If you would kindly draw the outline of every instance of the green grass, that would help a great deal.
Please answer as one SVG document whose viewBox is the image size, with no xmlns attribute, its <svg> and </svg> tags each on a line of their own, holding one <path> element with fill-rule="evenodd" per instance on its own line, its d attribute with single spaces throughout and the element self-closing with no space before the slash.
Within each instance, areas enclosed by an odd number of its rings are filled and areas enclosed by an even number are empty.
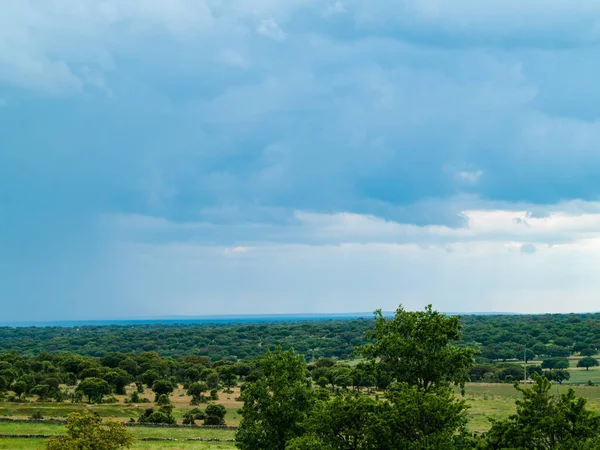
<svg viewBox="0 0 600 450">
<path fill-rule="evenodd" d="M 474 431 L 485 431 L 490 428 L 489 417 L 500 418 L 505 418 L 515 412 L 515 400 L 521 398 L 520 393 L 516 390 L 512 384 L 499 384 L 469 383 L 466 387 L 465 397 L 464 398 L 470 407 L 469 412 L 470 419 L 469 424 L 469 428 Z M 552 389 L 554 393 L 559 393 L 566 392 L 571 386 L 575 391 L 577 396 L 587 398 L 589 408 L 600 412 L 600 387 L 594 386 L 580 386 L 554 385 Z"/>
<path fill-rule="evenodd" d="M 129 427 L 128 429 L 136 438 L 149 437 L 156 437 L 180 439 L 191 438 L 206 438 L 233 439 L 235 434 L 235 430 L 219 429 L 197 428 L 172 428 L 150 427 Z M 34 423 L 20 423 L 0 422 L 0 434 L 64 434 L 65 429 L 64 425 L 58 424 Z"/>
<path fill-rule="evenodd" d="M 236 448 L 233 443 L 205 442 L 196 441 L 158 442 L 146 442 L 138 441 L 130 448 L 135 449 L 157 450 L 164 449 L 174 449 L 215 450 L 232 450 Z M 0 439 L 0 450 L 31 450 L 44 449 L 45 439 L 9 439 Z"/>
<path fill-rule="evenodd" d="M 9 417 L 30 417 L 34 411 L 40 411 L 45 418 L 65 418 L 70 412 L 80 412 L 84 410 L 91 410 L 96 412 L 102 417 L 124 418 L 133 417 L 137 417 L 136 408 L 124 404 L 118 405 L 95 405 L 62 403 L 40 403 L 34 402 L 32 403 L 4 403 L 0 404 L 0 416 Z"/>
</svg>

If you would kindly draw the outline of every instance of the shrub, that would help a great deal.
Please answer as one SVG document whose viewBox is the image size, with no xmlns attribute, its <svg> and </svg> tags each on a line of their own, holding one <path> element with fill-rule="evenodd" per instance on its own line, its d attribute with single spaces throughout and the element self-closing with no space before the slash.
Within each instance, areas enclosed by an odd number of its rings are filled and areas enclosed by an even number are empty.
<svg viewBox="0 0 600 450">
<path fill-rule="evenodd" d="M 36 410 L 31 414 L 30 419 L 37 420 L 41 420 L 45 418 L 40 410 Z"/>
<path fill-rule="evenodd" d="M 164 406 L 172 404 L 171 403 L 170 399 L 167 394 L 163 394 L 158 397 L 156 404 L 160 406 Z"/>
</svg>

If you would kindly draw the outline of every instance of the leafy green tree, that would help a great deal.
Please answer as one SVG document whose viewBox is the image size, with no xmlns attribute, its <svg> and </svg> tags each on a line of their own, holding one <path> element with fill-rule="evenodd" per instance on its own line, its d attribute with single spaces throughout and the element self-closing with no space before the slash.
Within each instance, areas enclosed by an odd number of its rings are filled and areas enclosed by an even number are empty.
<svg viewBox="0 0 600 450">
<path fill-rule="evenodd" d="M 153 385 L 155 381 L 156 381 L 161 378 L 160 377 L 159 373 L 155 370 L 154 369 L 150 369 L 143 373 L 140 377 L 142 381 L 147 387 L 152 388 Z"/>
<path fill-rule="evenodd" d="M 206 418 L 205 416 L 204 421 L 205 425 L 224 425 L 224 418 L 226 414 L 226 409 L 224 405 L 211 403 L 212 404 L 208 404 L 205 410 Z"/>
<path fill-rule="evenodd" d="M 225 386 L 229 389 L 236 385 L 236 381 L 237 375 L 235 366 L 231 365 L 225 365 L 218 368 L 219 376 Z"/>
<path fill-rule="evenodd" d="M 28 391 L 28 386 L 26 382 L 22 380 L 18 380 L 12 384 L 11 389 L 19 398 Z"/>
<path fill-rule="evenodd" d="M 193 408 L 195 409 L 190 410 L 183 415 L 183 424 L 194 425 L 196 420 L 204 420 L 207 416 L 205 412 L 198 408 Z"/>
<path fill-rule="evenodd" d="M 98 378 L 91 377 L 85 379 L 77 386 L 76 391 L 80 392 L 88 397 L 88 403 L 101 403 L 103 396 L 111 393 L 111 389 L 109 384 L 105 380 Z"/>
<path fill-rule="evenodd" d="M 457 316 L 447 316 L 436 311 L 429 304 L 424 311 L 410 312 L 399 306 L 393 319 L 387 319 L 379 309 L 375 313 L 375 325 L 372 331 L 367 332 L 367 337 L 375 341 L 358 348 L 358 352 L 370 361 L 374 361 L 384 370 L 392 374 L 396 381 L 427 389 L 454 384 L 464 387 L 464 383 L 470 380 L 468 371 L 472 364 L 476 350 L 467 347 L 459 348 L 452 344 L 460 339 L 461 325 Z"/>
<path fill-rule="evenodd" d="M 171 405 L 171 402 L 169 396 L 165 394 L 160 394 L 156 400 L 156 404 L 159 406 L 162 406 Z"/>
<path fill-rule="evenodd" d="M 562 385 L 562 382 L 570 379 L 570 374 L 568 370 L 560 369 L 555 369 L 557 370 L 552 370 L 544 373 L 544 377 L 545 375 L 548 380 L 557 382 Z"/>
<path fill-rule="evenodd" d="M 440 388 L 434 391 L 415 386 L 411 387 L 403 383 L 394 390 L 389 392 L 386 400 L 378 400 L 360 393 L 341 393 L 328 400 L 319 402 L 304 424 L 306 433 L 290 442 L 287 448 L 296 450 L 323 449 L 384 449 L 388 450 L 403 449 L 456 449 L 456 439 L 463 434 L 467 420 L 465 403 L 456 399 L 452 390 Z"/>
<path fill-rule="evenodd" d="M 125 388 L 126 386 L 131 383 L 133 379 L 131 375 L 124 370 L 119 368 L 117 368 L 112 370 L 105 374 L 103 378 L 110 384 L 114 387 L 116 394 L 122 395 L 126 395 Z"/>
<path fill-rule="evenodd" d="M 32 395 L 37 395 L 39 401 L 43 401 L 47 399 L 50 393 L 50 387 L 46 384 L 37 384 L 31 391 Z"/>
<path fill-rule="evenodd" d="M 204 399 L 204 392 L 208 391 L 208 386 L 206 382 L 194 382 L 188 387 L 187 391 L 187 395 L 192 396 L 192 401 L 196 404 L 201 403 Z"/>
<path fill-rule="evenodd" d="M 581 368 L 584 367 L 586 368 L 586 372 L 591 367 L 595 367 L 600 365 L 600 364 L 597 359 L 590 357 L 585 357 L 581 359 L 577 362 L 577 367 Z"/>
<path fill-rule="evenodd" d="M 217 371 L 211 371 L 208 375 L 206 379 L 206 382 L 210 390 L 211 389 L 218 389 L 220 379 L 219 374 Z"/>
<path fill-rule="evenodd" d="M 155 392 L 157 400 L 161 395 L 169 395 L 174 391 L 175 387 L 169 380 L 157 380 L 152 384 L 152 390 Z"/>
<path fill-rule="evenodd" d="M 594 347 L 586 347 L 580 350 L 580 354 L 583 356 L 591 357 L 596 355 L 597 353 L 597 349 Z"/>
<path fill-rule="evenodd" d="M 85 411 L 81 413 L 70 413 L 67 419 L 66 432 L 66 436 L 62 437 L 50 437 L 46 443 L 46 450 L 115 450 L 130 447 L 134 441 L 132 434 L 127 430 L 123 424 L 112 420 L 102 421 L 100 417 L 90 412 Z"/>
<path fill-rule="evenodd" d="M 253 381 L 247 381 L 242 387 L 240 396 L 245 405 L 239 411 L 242 417 L 239 427 L 236 433 L 236 445 L 243 450 L 266 449 L 281 450 L 285 449 L 287 442 L 301 435 L 302 431 L 301 424 L 307 417 L 315 401 L 315 396 L 307 371 L 304 357 L 291 350 L 284 351 L 278 348 L 273 352 L 268 351 L 257 363 L 260 372 Z"/>
<path fill-rule="evenodd" d="M 543 360 L 541 366 L 544 369 L 567 369 L 569 366 L 569 362 L 567 358 L 563 357 L 554 357 L 548 358 Z"/>
<path fill-rule="evenodd" d="M 172 413 L 173 409 L 173 405 L 169 404 L 167 405 L 163 405 L 159 407 L 158 411 L 154 410 L 154 408 L 147 408 L 143 414 L 138 418 L 138 422 L 143 423 L 166 424 L 175 424 L 176 420 Z"/>
<path fill-rule="evenodd" d="M 587 449 L 592 439 L 597 438 L 600 431 L 600 416 L 586 407 L 587 399 L 576 397 L 573 389 L 569 389 L 567 393 L 556 395 L 550 394 L 551 384 L 549 380 L 536 374 L 533 387 L 529 389 L 524 388 L 515 383 L 515 387 L 522 395 L 522 399 L 516 401 L 517 412 L 504 420 L 492 420 L 492 427 L 486 435 L 486 448 L 491 450 L 498 449 L 559 450 Z"/>
</svg>

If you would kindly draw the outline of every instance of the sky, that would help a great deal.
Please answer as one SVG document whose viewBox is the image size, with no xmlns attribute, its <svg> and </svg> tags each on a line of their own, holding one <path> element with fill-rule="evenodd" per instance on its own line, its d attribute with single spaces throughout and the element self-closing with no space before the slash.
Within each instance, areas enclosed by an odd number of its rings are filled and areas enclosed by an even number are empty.
<svg viewBox="0 0 600 450">
<path fill-rule="evenodd" d="M 396 308 L 419 309 L 430 303 L 440 311 L 578 312 L 600 310 L 600 58 L 600 3 L 553 0 L 285 0 L 0 0 L 0 296 L 2 321 L 128 318 L 177 315 L 356 312 Z"/>
</svg>

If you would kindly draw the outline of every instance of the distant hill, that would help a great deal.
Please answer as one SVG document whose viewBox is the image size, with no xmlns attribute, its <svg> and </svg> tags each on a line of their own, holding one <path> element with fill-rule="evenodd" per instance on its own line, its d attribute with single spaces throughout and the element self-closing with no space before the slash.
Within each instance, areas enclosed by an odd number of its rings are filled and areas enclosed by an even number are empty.
<svg viewBox="0 0 600 450">
<path fill-rule="evenodd" d="M 287 314 L 251 314 L 229 315 L 183 316 L 163 316 L 143 318 L 125 319 L 87 320 L 32 321 L 0 322 L 0 326 L 19 327 L 68 327 L 91 326 L 118 325 L 177 324 L 216 324 L 239 323 L 281 322 L 314 321 L 330 320 L 369 319 L 373 317 L 373 312 L 354 312 L 350 313 L 309 313 Z M 465 316 L 470 315 L 488 316 L 493 315 L 519 315 L 519 313 L 507 312 L 449 312 L 444 314 Z M 383 311 L 384 316 L 391 317 L 395 314 L 391 311 Z"/>
</svg>

